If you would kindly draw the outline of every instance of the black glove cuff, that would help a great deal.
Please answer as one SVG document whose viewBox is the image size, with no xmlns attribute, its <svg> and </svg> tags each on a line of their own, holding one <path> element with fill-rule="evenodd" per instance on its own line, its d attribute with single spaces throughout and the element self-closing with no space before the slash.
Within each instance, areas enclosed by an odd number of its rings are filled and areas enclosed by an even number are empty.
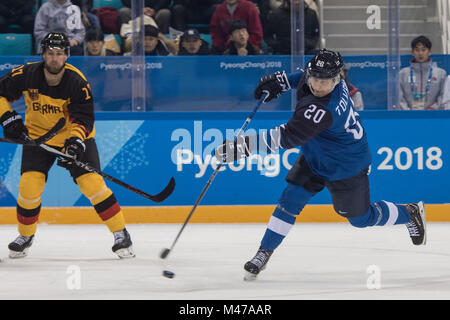
<svg viewBox="0 0 450 320">
<path fill-rule="evenodd" d="M 6 111 L 0 118 L 0 122 L 2 126 L 3 127 L 7 126 L 13 122 L 18 120 L 22 120 L 22 116 L 20 115 L 15 111 Z"/>
</svg>

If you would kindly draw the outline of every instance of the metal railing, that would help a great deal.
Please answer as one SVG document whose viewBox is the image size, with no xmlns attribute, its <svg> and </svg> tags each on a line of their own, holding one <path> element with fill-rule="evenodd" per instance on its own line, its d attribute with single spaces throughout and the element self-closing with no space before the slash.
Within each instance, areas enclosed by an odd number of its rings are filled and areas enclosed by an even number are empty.
<svg viewBox="0 0 450 320">
<path fill-rule="evenodd" d="M 319 32 L 320 36 L 319 49 L 325 48 L 326 46 L 326 41 L 324 35 L 324 29 L 323 31 L 324 25 L 323 20 L 324 15 L 323 10 L 323 0 L 318 0 L 317 3 L 317 5 L 319 9 L 319 24 L 320 28 Z"/>
</svg>

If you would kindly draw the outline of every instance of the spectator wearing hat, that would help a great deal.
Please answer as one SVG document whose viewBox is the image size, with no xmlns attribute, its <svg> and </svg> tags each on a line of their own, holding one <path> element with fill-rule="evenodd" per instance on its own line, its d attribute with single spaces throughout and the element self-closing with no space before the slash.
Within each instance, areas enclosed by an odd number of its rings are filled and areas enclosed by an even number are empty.
<svg viewBox="0 0 450 320">
<path fill-rule="evenodd" d="M 210 51 L 208 43 L 202 39 L 197 29 L 187 29 L 183 34 L 180 39 L 179 49 L 178 54 L 179 56 L 188 55 L 209 55 Z"/>
<path fill-rule="evenodd" d="M 169 51 L 167 47 L 164 43 L 164 42 L 159 39 L 159 29 L 153 26 L 148 25 L 144 27 L 145 33 L 144 47 L 145 55 L 148 56 L 165 56 L 169 55 Z"/>
<path fill-rule="evenodd" d="M 242 56 L 251 55 L 257 55 L 262 54 L 262 50 L 256 46 L 249 43 L 249 34 L 247 28 L 247 24 L 241 20 L 234 20 L 229 28 L 230 42 L 229 48 L 226 49 L 223 54 L 226 55 L 238 55 Z"/>
<path fill-rule="evenodd" d="M 115 56 L 120 55 L 112 50 L 108 49 L 105 45 L 105 38 L 104 34 L 102 30 L 98 28 L 91 28 L 86 32 L 85 41 L 84 56 Z"/>
<path fill-rule="evenodd" d="M 216 9 L 212 17 L 210 24 L 210 31 L 212 42 L 212 50 L 214 53 L 221 54 L 228 48 L 230 41 L 229 29 L 232 22 L 237 19 L 244 21 L 247 25 L 247 30 L 249 34 L 249 38 L 248 41 L 253 45 L 262 48 L 263 31 L 258 9 L 254 3 L 246 0 L 224 0 L 221 4 L 217 5 Z"/>
<path fill-rule="evenodd" d="M 144 38 L 145 55 L 155 55 L 159 56 L 176 55 L 177 47 L 174 41 L 167 38 L 161 32 L 158 28 L 152 25 L 144 25 L 145 40 Z M 131 55 L 132 43 L 132 36 L 125 39 L 125 51 L 124 56 L 128 56 Z"/>
</svg>

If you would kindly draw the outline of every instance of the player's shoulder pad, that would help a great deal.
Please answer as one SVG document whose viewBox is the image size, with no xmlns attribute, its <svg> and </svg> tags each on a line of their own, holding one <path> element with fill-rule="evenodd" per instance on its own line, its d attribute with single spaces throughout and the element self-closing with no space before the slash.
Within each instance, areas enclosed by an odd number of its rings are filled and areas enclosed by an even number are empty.
<svg viewBox="0 0 450 320">
<path fill-rule="evenodd" d="M 42 66 L 43 62 L 41 61 L 37 61 L 35 62 L 28 62 L 23 65 L 23 68 L 26 69 L 31 69 L 29 70 L 40 68 Z"/>
<path fill-rule="evenodd" d="M 317 107 L 321 108 L 326 109 L 326 107 L 329 103 L 330 99 L 329 97 L 318 98 L 312 95 L 309 95 L 304 97 L 298 101 L 296 108 L 296 110 L 307 108 L 312 105 L 314 105 Z"/>
<path fill-rule="evenodd" d="M 18 66 L 12 69 L 11 70 L 10 72 L 12 77 L 16 77 L 22 75 L 24 75 L 28 73 L 38 69 L 40 64 L 39 62 L 31 62 L 29 63 L 25 63 L 24 65 Z"/>
<path fill-rule="evenodd" d="M 70 78 L 82 84 L 84 84 L 88 82 L 86 78 L 82 72 L 71 64 L 66 63 L 65 65 L 65 69 L 69 74 Z"/>
</svg>

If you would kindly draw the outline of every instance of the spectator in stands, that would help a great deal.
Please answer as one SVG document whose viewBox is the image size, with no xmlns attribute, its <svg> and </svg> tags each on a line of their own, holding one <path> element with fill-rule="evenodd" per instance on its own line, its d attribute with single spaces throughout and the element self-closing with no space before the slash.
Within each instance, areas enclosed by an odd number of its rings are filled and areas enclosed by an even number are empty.
<svg viewBox="0 0 450 320">
<path fill-rule="evenodd" d="M 348 71 L 350 68 L 346 63 L 340 75 L 342 80 L 343 79 L 344 80 L 348 88 L 350 96 L 356 110 L 362 110 L 364 109 L 364 105 L 362 95 L 358 88 L 356 88 L 353 84 L 348 81 Z"/>
<path fill-rule="evenodd" d="M 144 25 L 145 31 L 144 29 L 146 39 L 145 40 L 150 43 L 152 39 L 147 38 L 152 37 L 154 32 L 149 30 L 154 30 L 154 29 L 158 30 L 157 37 L 163 44 L 169 52 L 172 55 L 176 55 L 178 50 L 178 47 L 176 43 L 172 40 L 166 37 L 157 27 L 157 26 L 152 25 L 148 24 L 150 25 Z M 131 54 L 132 46 L 132 35 L 131 33 L 129 37 L 125 39 L 124 44 L 124 55 L 129 55 Z M 148 35 L 151 34 L 150 36 Z M 148 50 L 151 51 L 153 50 Z"/>
<path fill-rule="evenodd" d="M 86 33 L 85 40 L 85 47 L 84 56 L 115 56 L 119 55 L 119 54 L 109 49 L 105 46 L 105 38 L 104 34 L 102 30 L 98 28 L 89 28 Z"/>
<path fill-rule="evenodd" d="M 100 21 L 98 17 L 93 13 L 91 12 L 93 5 L 93 0 L 71 0 L 72 3 L 80 8 L 81 12 L 81 18 L 86 30 L 90 28 L 96 28 L 101 29 Z"/>
<path fill-rule="evenodd" d="M 139 32 L 140 21 L 141 17 L 138 17 L 134 20 L 130 20 L 126 23 L 122 24 L 120 28 L 120 35 L 123 39 L 125 42 L 127 38 L 128 38 L 132 36 L 133 32 Z M 142 17 L 143 17 L 143 22 L 144 26 L 147 25 L 151 25 L 157 28 L 158 28 L 158 26 L 153 18 L 149 15 L 144 13 Z M 135 23 L 137 27 L 137 31 L 133 30 L 133 22 L 135 22 Z"/>
<path fill-rule="evenodd" d="M 172 15 L 172 27 L 178 30 L 182 31 L 186 30 L 188 24 L 199 24 L 208 25 L 209 30 L 209 23 L 217 5 L 223 1 L 221 0 L 175 0 L 171 9 Z"/>
<path fill-rule="evenodd" d="M 148 15 L 154 19 L 160 31 L 165 34 L 169 33 L 169 29 L 171 17 L 171 13 L 169 7 L 171 0 L 144 0 L 144 14 Z M 132 17 L 131 4 L 131 0 L 122 0 L 124 7 L 119 10 L 119 20 L 121 25 L 130 21 Z"/>
<path fill-rule="evenodd" d="M 197 29 L 187 29 L 180 38 L 179 48 L 178 53 L 179 56 L 192 55 L 209 55 L 210 51 L 208 43 L 202 39 Z"/>
<path fill-rule="evenodd" d="M 258 47 L 248 42 L 249 36 L 246 23 L 240 20 L 236 20 L 232 22 L 229 30 L 230 38 L 230 44 L 228 48 L 224 51 L 224 55 L 238 55 L 242 56 L 253 55 L 257 55 L 262 54 L 262 50 Z"/>
<path fill-rule="evenodd" d="M 34 19 L 33 13 L 33 9 L 36 3 L 36 0 L 0 0 L 0 33 L 10 33 L 11 31 L 8 27 L 13 24 L 17 25 L 21 28 L 13 31 L 15 33 L 33 33 Z"/>
<path fill-rule="evenodd" d="M 158 28 L 152 25 L 144 25 L 144 30 L 145 34 L 144 45 L 145 56 L 163 56 L 174 55 L 173 48 L 169 49 L 164 39 L 168 39 L 162 34 Z M 127 39 L 129 45 L 129 49 L 131 50 L 132 38 Z M 124 53 L 125 56 L 131 55 L 131 51 Z"/>
<path fill-rule="evenodd" d="M 71 0 L 47 0 L 39 9 L 35 18 L 34 31 L 34 35 L 37 42 L 38 53 L 40 53 L 40 41 L 50 32 L 62 32 L 67 35 L 70 43 L 70 55 L 84 55 L 83 44 L 85 33 L 85 29 L 82 22 L 80 8 L 72 4 Z"/>
<path fill-rule="evenodd" d="M 295 5 L 295 8 L 300 8 L 299 0 L 283 0 L 282 4 L 271 12 L 268 17 L 268 21 L 265 30 L 264 39 L 270 49 L 268 50 L 273 54 L 287 55 L 291 53 L 291 4 Z M 320 36 L 320 26 L 318 16 L 315 10 L 311 9 L 306 1 L 303 1 L 304 9 L 304 46 L 305 54 L 314 54 L 318 45 Z"/>
<path fill-rule="evenodd" d="M 216 54 L 222 54 L 229 45 L 230 41 L 229 30 L 231 23 L 235 20 L 242 20 L 247 24 L 247 28 L 249 35 L 249 42 L 257 47 L 262 48 L 262 42 L 263 32 L 258 10 L 255 4 L 247 0 L 225 0 L 217 6 L 210 23 L 210 32 L 212 40 L 212 51 Z"/>
<path fill-rule="evenodd" d="M 446 71 L 438 67 L 437 64 L 430 59 L 432 44 L 430 40 L 424 36 L 420 36 L 412 40 L 411 45 L 413 58 L 410 62 L 410 66 L 400 70 L 399 77 L 400 86 L 399 101 L 400 109 L 423 109 L 442 109 L 441 103 L 444 91 L 444 85 L 447 74 Z"/>
<path fill-rule="evenodd" d="M 151 26 L 159 30 L 158 37 L 164 44 L 172 55 L 176 55 L 178 50 L 177 44 L 172 40 L 166 37 L 159 29 L 153 18 L 148 15 L 144 13 L 143 18 L 144 16 L 144 22 L 143 20 L 144 27 Z M 123 49 L 124 55 L 129 55 L 129 53 L 132 49 L 133 24 L 133 19 L 128 23 L 122 25 L 120 33 L 123 39 Z M 137 27 L 137 32 L 139 32 L 140 17 L 135 18 Z"/>
</svg>

